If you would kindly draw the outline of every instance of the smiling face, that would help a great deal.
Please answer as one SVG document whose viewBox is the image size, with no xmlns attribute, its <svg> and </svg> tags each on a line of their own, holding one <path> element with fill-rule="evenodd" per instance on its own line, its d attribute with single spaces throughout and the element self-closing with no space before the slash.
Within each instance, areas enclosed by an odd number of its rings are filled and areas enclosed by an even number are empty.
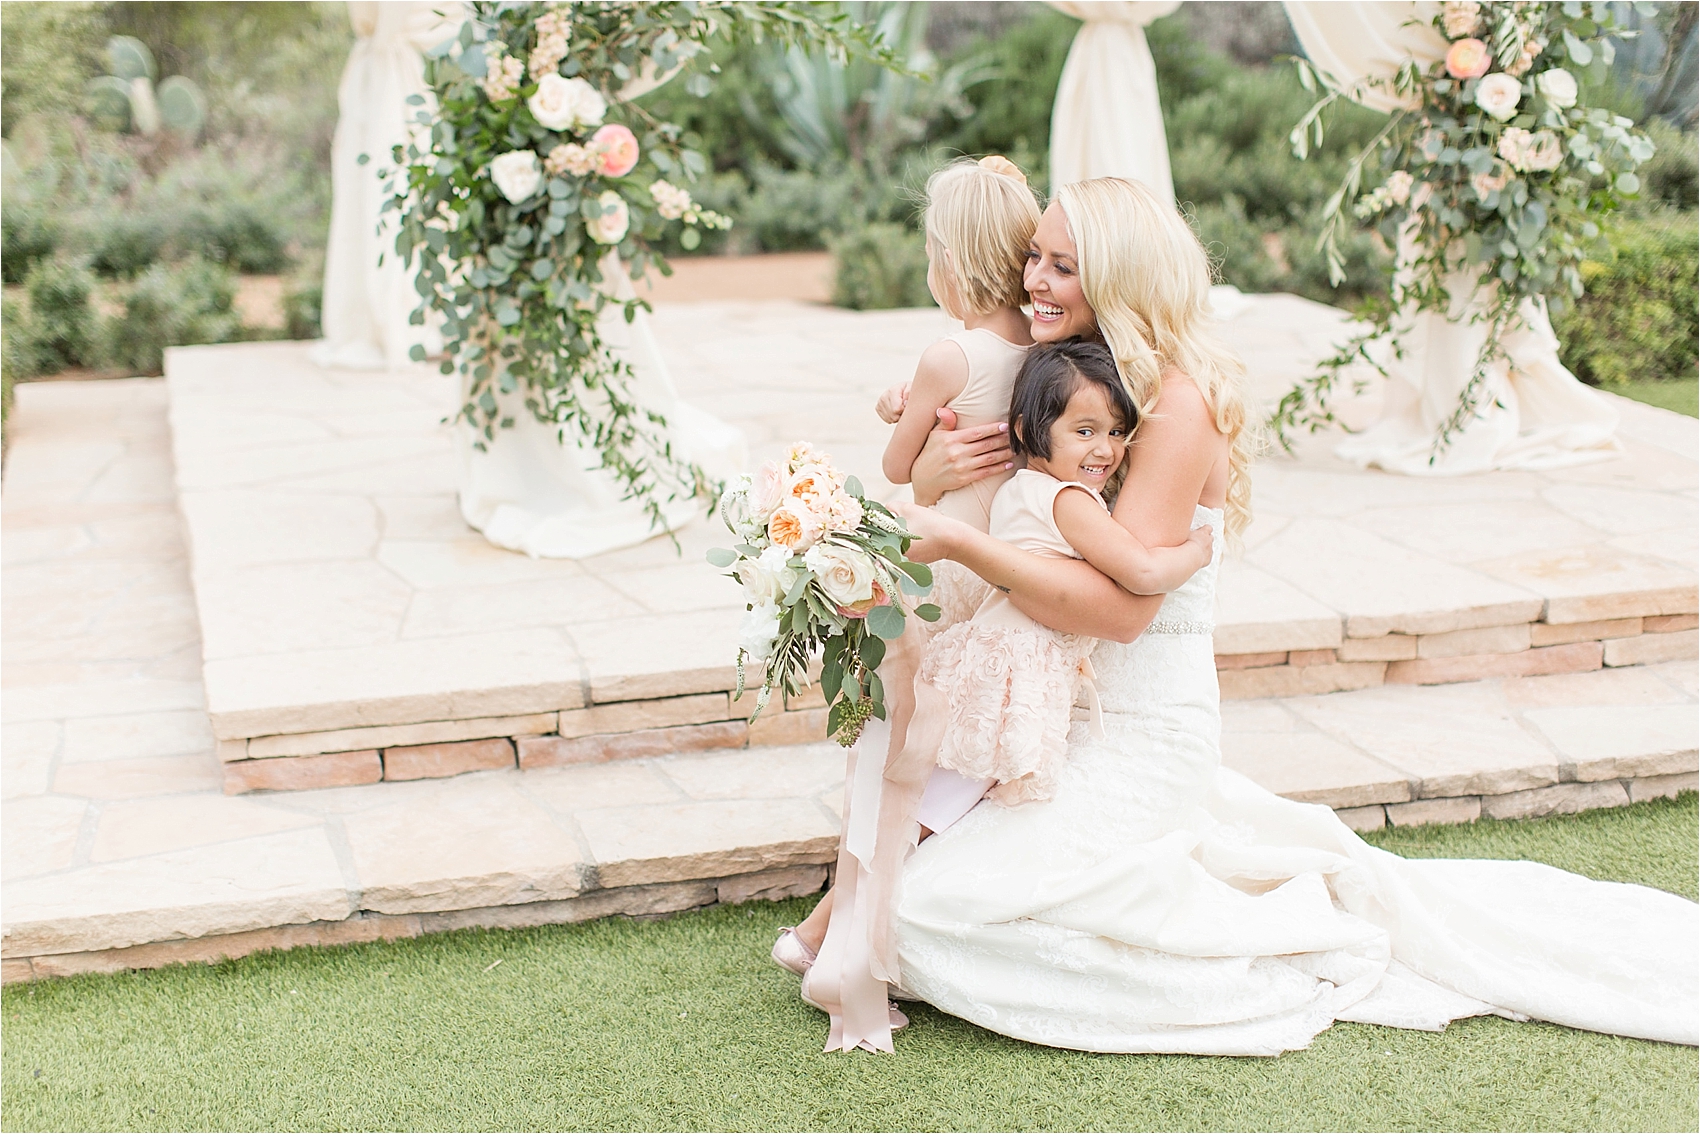
<svg viewBox="0 0 1700 1134">
<path fill-rule="evenodd" d="M 1084 295 L 1079 276 L 1077 252 L 1061 204 L 1053 203 L 1043 213 L 1029 247 L 1028 260 L 1024 275 L 1024 284 L 1032 301 L 1033 313 L 1031 333 L 1036 342 L 1056 342 L 1077 336 L 1091 338 L 1097 336 L 1096 318 Z"/>
<path fill-rule="evenodd" d="M 1078 482 L 1100 492 L 1125 458 L 1129 430 L 1103 387 L 1093 382 L 1081 381 L 1071 397 L 1064 412 L 1051 426 L 1049 456 L 1045 458 L 1029 455 L 1029 467 L 1065 482 Z"/>
</svg>

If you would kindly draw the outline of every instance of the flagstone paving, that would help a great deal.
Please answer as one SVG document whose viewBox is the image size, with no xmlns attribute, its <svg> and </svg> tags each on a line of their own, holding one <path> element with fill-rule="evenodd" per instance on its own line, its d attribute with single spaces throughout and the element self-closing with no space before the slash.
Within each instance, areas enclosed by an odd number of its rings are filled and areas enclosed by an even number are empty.
<svg viewBox="0 0 1700 1134">
<path fill-rule="evenodd" d="M 180 516 L 163 380 L 23 385 L 13 417 L 4 488 L 3 733 L 0 750 L 4 980 L 152 965 L 303 944 L 367 940 L 473 925 L 527 925 L 817 891 L 835 849 L 843 754 L 826 742 L 679 752 L 667 746 L 679 729 L 725 729 L 735 709 L 708 679 L 725 669 L 719 645 L 703 646 L 727 608 L 700 556 L 707 524 L 686 530 L 684 559 L 657 543 L 579 566 L 486 553 L 459 525 L 426 446 L 385 442 L 370 461 L 346 458 L 320 435 L 295 453 L 265 452 L 260 434 L 290 423 L 229 421 L 228 469 L 285 470 L 293 508 L 257 515 L 225 505 L 247 536 L 205 551 L 208 573 L 266 565 L 266 600 L 282 603 L 314 564 L 379 563 L 410 588 L 408 618 L 435 602 L 475 628 L 489 609 L 455 590 L 529 590 L 492 632 L 550 634 L 578 649 L 579 667 L 558 680 L 545 662 L 514 667 L 523 688 L 561 686 L 591 706 L 537 715 L 523 699 L 485 698 L 474 716 L 414 725 L 317 717 L 321 729 L 419 728 L 367 739 L 373 767 L 449 764 L 481 720 L 534 730 L 552 715 L 557 740 L 520 740 L 518 769 L 231 797 L 201 680 L 203 640 L 187 540 L 198 539 L 190 489 Z M 1491 639 L 1515 624 L 1481 625 L 1480 610 L 1516 604 L 1478 564 L 1557 547 L 1617 550 L 1693 576 L 1694 423 L 1626 404 L 1629 459 L 1567 472 L 1419 482 L 1340 469 L 1311 445 L 1298 462 L 1272 458 L 1258 468 L 1260 518 L 1224 585 L 1224 625 L 1244 628 L 1221 676 L 1248 698 L 1224 704 L 1224 761 L 1276 792 L 1334 807 L 1354 826 L 1455 821 L 1612 805 L 1694 787 L 1697 743 L 1693 616 L 1635 608 L 1659 587 L 1572 588 L 1592 622 L 1521 622 L 1527 641 Z M 1515 657 L 1579 645 L 1601 652 L 1593 671 L 1327 692 L 1269 674 L 1452 663 L 1459 657 Z M 878 439 L 798 366 L 765 377 L 768 392 L 741 417 L 757 457 L 791 437 L 797 422 L 772 408 L 793 380 L 793 406 L 848 465 L 876 470 Z M 1285 571 L 1301 540 L 1277 538 L 1299 524 L 1405 587 L 1428 586 L 1410 560 L 1472 572 L 1467 604 L 1434 587 L 1403 607 L 1370 591 L 1361 603 Z M 733 418 L 733 372 L 691 370 L 694 359 L 731 349 L 708 334 L 718 324 L 760 341 L 778 319 L 822 314 L 709 306 L 664 310 L 659 320 L 690 396 Z M 605 585 L 632 605 L 561 631 L 545 615 L 524 621 L 527 599 L 576 619 L 587 613 L 552 593 L 584 578 Z M 371 411 L 365 432 L 350 418 L 332 441 L 427 417 L 377 387 L 355 393 Z M 859 325 L 888 347 L 906 327 L 931 336 L 933 314 L 904 312 Z M 800 701 L 788 715 L 802 737 L 820 736 L 818 709 Z M 1268 603 L 1280 617 L 1232 623 L 1234 603 Z M 264 656 L 277 675 L 319 660 L 302 651 Z M 621 716 L 656 710 L 631 703 L 660 689 L 671 692 L 664 718 Z M 578 755 L 609 762 L 548 766 L 551 751 L 589 743 Z M 376 526 L 350 541 L 363 500 L 378 500 Z M 314 397 L 281 381 L 276 403 L 312 408 Z M 405 704 L 419 687 L 396 686 L 373 702 Z M 1350 637 L 1353 616 L 1374 621 L 1375 637 Z M 890 377 L 881 371 L 860 379 L 859 400 Z M 629 642 L 671 632 L 651 656 Z M 205 455 L 195 475 L 217 473 L 222 458 Z M 261 619 L 242 633 L 288 632 Z M 255 757 L 242 764 L 281 767 L 291 759 Z"/>
<path fill-rule="evenodd" d="M 819 706 L 793 705 L 746 728 L 742 708 L 730 703 L 740 591 L 703 564 L 703 551 L 726 539 L 708 519 L 638 547 L 576 562 L 532 560 L 491 547 L 462 523 L 454 503 L 453 380 L 426 369 L 387 375 L 323 372 L 306 361 L 304 346 L 280 342 L 174 350 L 168 364 L 173 447 L 203 641 L 207 706 L 232 790 L 359 783 L 391 775 L 407 748 L 509 738 L 519 766 L 691 748 L 802 741 L 822 734 Z M 1331 436 L 1305 440 L 1297 456 L 1265 459 L 1255 477 L 1257 519 L 1223 573 L 1216 643 L 1227 698 L 1303 695 L 1385 685 L 1580 671 L 1695 656 L 1696 432 L 1686 419 L 1615 398 L 1625 417 L 1623 458 L 1577 469 L 1438 479 L 1396 477 L 1349 467 L 1330 456 Z M 922 348 L 953 325 L 937 310 L 856 313 L 783 301 L 663 305 L 653 323 L 683 396 L 745 430 L 755 461 L 800 437 L 819 443 L 884 499 L 905 493 L 878 475 L 887 430 L 870 411 L 877 392 L 907 376 Z M 1259 398 L 1276 397 L 1341 331 L 1343 312 L 1291 296 L 1245 297 L 1223 331 L 1245 357 Z M 437 775 L 489 766 L 489 746 L 432 753 Z M 1345 408 L 1347 419 L 1368 421 L 1376 406 L 1370 395 Z"/>
</svg>

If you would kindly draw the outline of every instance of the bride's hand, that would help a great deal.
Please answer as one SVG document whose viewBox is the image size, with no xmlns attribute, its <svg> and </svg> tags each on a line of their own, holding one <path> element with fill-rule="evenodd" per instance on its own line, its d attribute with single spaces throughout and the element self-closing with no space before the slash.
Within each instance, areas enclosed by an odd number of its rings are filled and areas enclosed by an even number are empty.
<svg viewBox="0 0 1700 1134">
<path fill-rule="evenodd" d="M 914 498 L 918 504 L 932 505 L 944 494 L 1012 467 L 1013 454 L 1009 446 L 1008 427 L 1003 421 L 957 430 L 955 413 L 946 406 L 938 411 L 939 423 L 928 435 L 922 450 L 913 463 L 910 475 Z"/>
<path fill-rule="evenodd" d="M 930 508 L 901 502 L 890 505 L 893 512 L 903 519 L 914 540 L 907 554 L 908 558 L 921 563 L 933 563 L 950 557 L 956 545 L 955 536 L 960 529 L 975 530 L 961 522 L 945 516 Z"/>
</svg>

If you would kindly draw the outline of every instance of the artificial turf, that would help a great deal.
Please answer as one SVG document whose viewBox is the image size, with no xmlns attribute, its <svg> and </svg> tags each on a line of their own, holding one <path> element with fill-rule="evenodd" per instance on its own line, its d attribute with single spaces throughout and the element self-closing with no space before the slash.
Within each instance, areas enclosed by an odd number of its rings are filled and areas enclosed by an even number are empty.
<svg viewBox="0 0 1700 1134">
<path fill-rule="evenodd" d="M 1700 416 L 1700 378 L 1680 378 L 1667 380 L 1650 379 L 1632 382 L 1608 388 L 1629 398 L 1692 417 Z"/>
<path fill-rule="evenodd" d="M 1439 1035 L 1340 1023 L 1304 1051 L 1267 1059 L 1091 1055 L 1036 1047 L 1000 1037 L 918 1004 L 893 1056 L 822 1054 L 824 1018 L 798 1001 L 795 980 L 765 959 L 776 928 L 800 918 L 811 900 L 720 908 L 651 923 L 614 919 L 575 926 L 452 933 L 393 943 L 263 954 L 231 962 L 5 988 L 0 1121 L 6 1130 L 205 1129 L 1269 1129 L 1696 1130 L 1696 1050 L 1494 1018 L 1461 1021 Z M 1686 797 L 1571 817 L 1380 832 L 1371 840 L 1407 856 L 1532 857 L 1601 878 L 1641 882 L 1696 897 L 1697 799 Z"/>
</svg>

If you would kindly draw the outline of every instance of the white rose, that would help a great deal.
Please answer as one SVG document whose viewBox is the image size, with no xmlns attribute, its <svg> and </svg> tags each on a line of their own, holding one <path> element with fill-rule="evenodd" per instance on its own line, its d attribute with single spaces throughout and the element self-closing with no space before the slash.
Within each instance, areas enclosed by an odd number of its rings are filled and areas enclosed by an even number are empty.
<svg viewBox="0 0 1700 1134">
<path fill-rule="evenodd" d="M 779 630 L 780 612 L 777 606 L 767 603 L 759 603 L 746 612 L 739 626 L 739 645 L 754 661 L 763 662 L 771 655 Z"/>
<path fill-rule="evenodd" d="M 497 188 L 508 201 L 517 204 L 533 196 L 542 185 L 542 174 L 536 153 L 530 150 L 519 150 L 506 153 L 494 158 L 490 164 L 490 175 Z"/>
<path fill-rule="evenodd" d="M 823 593 L 839 607 L 851 607 L 874 598 L 875 567 L 867 555 L 858 549 L 820 542 L 804 554 L 805 565 L 817 576 Z"/>
<path fill-rule="evenodd" d="M 1569 108 L 1575 106 L 1578 96 L 1578 85 L 1574 76 L 1565 69 L 1555 68 L 1541 73 L 1536 79 L 1536 85 L 1541 94 L 1553 105 L 1560 108 Z"/>
<path fill-rule="evenodd" d="M 590 103 L 590 98 L 602 103 L 602 95 L 597 95 L 597 89 L 580 78 L 563 78 L 552 70 L 537 81 L 537 94 L 524 101 L 537 123 L 544 128 L 559 131 L 578 128 L 586 119 L 580 114 Z M 597 122 L 602 121 L 602 111 L 597 111 Z M 607 112 L 607 104 L 602 109 Z"/>
<path fill-rule="evenodd" d="M 1397 205 L 1405 205 L 1409 199 L 1411 190 L 1414 183 L 1414 178 L 1409 172 L 1402 170 L 1396 170 L 1387 178 L 1386 187 L 1389 198 Z"/>
<path fill-rule="evenodd" d="M 1563 161 L 1563 147 L 1559 136 L 1552 131 L 1542 130 L 1533 135 L 1525 160 L 1527 169 L 1531 171 L 1544 172 L 1556 169 Z"/>
<path fill-rule="evenodd" d="M 1515 79 L 1502 73 L 1488 75 L 1481 79 L 1476 88 L 1475 103 L 1482 110 L 1499 121 L 1507 121 L 1514 116 L 1521 98 L 1521 84 Z"/>
<path fill-rule="evenodd" d="M 556 73 L 546 73 L 539 78 L 537 91 L 526 102 L 535 120 L 548 130 L 567 131 L 600 124 L 607 110 L 606 102 L 591 84 L 581 78 L 565 78 Z"/>
<path fill-rule="evenodd" d="M 597 201 L 604 211 L 601 215 L 587 222 L 587 228 L 593 240 L 604 245 L 617 245 L 625 236 L 629 228 L 629 211 L 625 201 L 617 192 L 610 190 L 601 194 Z"/>
</svg>

